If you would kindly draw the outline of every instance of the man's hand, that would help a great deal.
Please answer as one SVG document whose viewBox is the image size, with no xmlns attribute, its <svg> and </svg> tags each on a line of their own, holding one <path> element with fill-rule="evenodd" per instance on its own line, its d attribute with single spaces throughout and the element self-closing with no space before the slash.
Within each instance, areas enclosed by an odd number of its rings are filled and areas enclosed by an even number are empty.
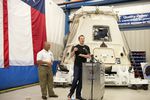
<svg viewBox="0 0 150 100">
<path fill-rule="evenodd" d="M 48 67 L 51 67 L 52 65 L 52 63 L 51 62 L 47 62 Z"/>
<path fill-rule="evenodd" d="M 37 61 L 38 66 L 42 66 L 40 65 L 45 64 L 49 67 L 51 67 L 52 66 L 52 62 L 50 61 L 44 61 L 41 60 Z"/>
<path fill-rule="evenodd" d="M 91 58 L 91 55 L 90 54 L 84 55 L 86 54 L 79 54 L 80 57 L 89 58 Z"/>
<path fill-rule="evenodd" d="M 89 54 L 86 55 L 87 58 L 91 58 L 91 55 Z"/>
<path fill-rule="evenodd" d="M 76 46 L 71 53 L 70 59 L 71 58 L 76 54 L 74 53 L 79 50 L 78 49 Z"/>
<path fill-rule="evenodd" d="M 76 46 L 73 51 L 75 52 L 79 50 L 78 49 Z"/>
<path fill-rule="evenodd" d="M 38 66 L 42 65 L 43 64 L 42 60 L 38 60 L 37 62 Z"/>
</svg>

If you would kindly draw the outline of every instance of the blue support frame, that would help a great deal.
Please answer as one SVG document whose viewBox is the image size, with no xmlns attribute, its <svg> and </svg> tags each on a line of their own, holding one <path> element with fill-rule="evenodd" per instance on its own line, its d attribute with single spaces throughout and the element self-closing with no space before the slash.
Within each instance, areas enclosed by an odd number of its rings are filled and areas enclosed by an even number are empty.
<svg viewBox="0 0 150 100">
<path fill-rule="evenodd" d="M 69 34 L 70 30 L 69 24 L 69 20 L 70 10 L 67 10 L 66 8 L 65 13 L 65 35 Z"/>
<path fill-rule="evenodd" d="M 69 24 L 69 20 L 70 10 L 66 9 L 64 10 L 65 12 L 65 35 L 69 34 L 70 30 Z M 66 2 L 69 2 L 71 0 L 66 0 Z M 67 5 L 66 4 L 66 6 L 67 6 Z"/>
<path fill-rule="evenodd" d="M 84 0 L 81 2 L 77 2 L 65 4 L 62 5 L 65 5 L 61 7 L 64 9 L 76 9 L 81 7 L 82 6 L 93 6 L 104 5 L 108 4 L 119 3 L 133 1 L 139 1 L 137 0 Z M 67 1 L 68 1 L 69 0 L 67 0 Z M 60 3 L 60 5 L 61 5 L 61 4 Z"/>
</svg>

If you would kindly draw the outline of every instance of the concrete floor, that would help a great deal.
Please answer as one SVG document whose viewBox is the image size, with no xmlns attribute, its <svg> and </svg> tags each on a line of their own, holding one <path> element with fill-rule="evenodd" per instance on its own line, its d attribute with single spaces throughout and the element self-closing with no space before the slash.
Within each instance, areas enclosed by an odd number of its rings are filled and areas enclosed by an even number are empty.
<svg viewBox="0 0 150 100">
<path fill-rule="evenodd" d="M 126 87 L 106 87 L 105 90 L 104 99 L 102 100 L 150 100 L 150 89 L 146 91 L 144 90 L 133 90 L 129 89 Z M 5 93 L 1 94 L 0 95 L 0 100 L 42 100 L 41 98 L 41 94 L 39 85 L 35 86 L 34 86 L 18 90 Z M 55 93 L 59 95 L 59 98 L 48 98 L 48 100 L 67 100 L 67 95 L 69 91 L 70 88 L 54 88 Z"/>
</svg>

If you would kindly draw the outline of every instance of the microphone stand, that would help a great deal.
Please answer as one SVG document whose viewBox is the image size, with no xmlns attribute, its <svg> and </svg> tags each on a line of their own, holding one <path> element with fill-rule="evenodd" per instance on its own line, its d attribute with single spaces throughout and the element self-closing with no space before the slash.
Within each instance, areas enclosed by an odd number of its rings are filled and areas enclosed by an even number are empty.
<svg viewBox="0 0 150 100">
<path fill-rule="evenodd" d="M 93 67 L 94 61 L 94 55 L 91 55 L 91 61 L 90 61 L 92 64 L 92 74 L 91 78 L 92 76 L 91 81 L 91 100 L 93 100 L 93 83 L 94 77 L 93 79 L 94 69 L 93 70 L 94 65 Z"/>
<path fill-rule="evenodd" d="M 91 100 L 93 100 L 93 89 L 94 77 L 94 59 L 96 62 L 100 62 L 98 60 L 94 58 L 94 55 L 91 55 L 91 60 L 90 61 L 92 64 L 92 76 L 91 80 L 92 78 L 91 83 Z"/>
<path fill-rule="evenodd" d="M 91 100 L 93 100 L 93 85 L 94 77 L 93 79 L 94 73 L 94 67 L 93 69 L 94 65 L 93 67 L 94 61 L 95 59 L 98 63 L 99 61 L 93 57 L 95 56 L 93 55 L 91 55 L 91 60 L 90 61 L 92 64 L 92 74 L 91 78 L 92 76 L 91 81 Z M 89 53 L 87 49 L 85 47 L 84 49 L 86 53 Z"/>
</svg>

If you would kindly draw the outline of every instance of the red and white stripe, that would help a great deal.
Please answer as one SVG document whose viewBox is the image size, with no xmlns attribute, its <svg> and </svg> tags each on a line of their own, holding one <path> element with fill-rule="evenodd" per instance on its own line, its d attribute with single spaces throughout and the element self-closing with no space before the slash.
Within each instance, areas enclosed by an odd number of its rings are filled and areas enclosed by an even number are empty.
<svg viewBox="0 0 150 100">
<path fill-rule="evenodd" d="M 63 11 L 50 0 L 45 0 L 46 15 L 44 15 L 39 12 L 30 6 L 20 0 L 1 0 L 0 3 L 0 67 L 6 67 L 10 65 L 17 66 L 21 66 L 34 65 L 36 61 L 36 55 L 39 50 L 41 50 L 43 46 L 43 42 L 47 40 L 51 42 L 53 42 L 57 44 L 63 45 L 64 27 L 64 15 Z M 52 10 L 56 11 L 54 13 Z M 51 11 L 51 13 L 47 11 Z M 55 15 L 54 17 L 51 16 Z"/>
</svg>

